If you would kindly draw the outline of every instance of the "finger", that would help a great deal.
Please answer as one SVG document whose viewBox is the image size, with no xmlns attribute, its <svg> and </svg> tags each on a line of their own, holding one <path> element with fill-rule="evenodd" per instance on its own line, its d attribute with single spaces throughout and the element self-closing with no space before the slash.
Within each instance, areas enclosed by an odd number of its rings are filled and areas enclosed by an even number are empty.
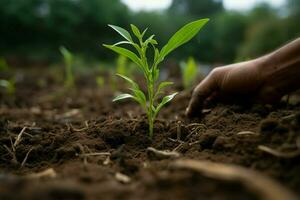
<svg viewBox="0 0 300 200">
<path fill-rule="evenodd" d="M 203 104 L 203 108 L 206 108 L 211 107 L 216 103 L 220 96 L 219 92 L 215 91 L 208 97 L 207 97 Z"/>
<path fill-rule="evenodd" d="M 272 87 L 263 87 L 259 92 L 256 99 L 258 102 L 268 104 L 272 104 L 278 102 L 279 102 L 283 95 L 279 91 Z"/>
<path fill-rule="evenodd" d="M 215 92 L 217 87 L 216 82 L 215 82 L 213 77 L 212 76 L 208 76 L 199 84 L 197 86 L 194 90 L 192 96 L 192 97 L 186 110 L 186 115 L 190 117 L 195 117 L 195 116 L 200 114 L 204 104 L 207 99 Z"/>
</svg>

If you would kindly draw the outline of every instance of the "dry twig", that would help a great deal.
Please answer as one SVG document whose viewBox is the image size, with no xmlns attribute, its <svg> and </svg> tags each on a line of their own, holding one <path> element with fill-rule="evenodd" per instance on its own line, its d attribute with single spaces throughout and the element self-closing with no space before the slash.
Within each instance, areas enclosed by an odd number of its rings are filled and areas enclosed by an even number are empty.
<svg viewBox="0 0 300 200">
<path fill-rule="evenodd" d="M 23 128 L 19 134 L 18 135 L 13 145 L 14 148 L 16 148 L 16 146 L 20 143 L 22 136 L 24 132 L 27 128 L 28 127 L 23 127 Z"/>
<path fill-rule="evenodd" d="M 48 178 L 53 178 L 57 177 L 57 173 L 55 172 L 53 168 L 48 168 L 50 169 L 47 169 L 41 172 L 30 174 L 25 176 L 25 178 L 32 179 Z"/>
<path fill-rule="evenodd" d="M 147 148 L 148 154 L 152 154 L 153 155 L 158 159 L 176 158 L 180 157 L 180 154 L 178 152 L 174 151 L 166 151 L 158 150 L 152 147 L 149 147 Z"/>
<path fill-rule="evenodd" d="M 261 145 L 257 147 L 259 148 L 258 149 L 265 152 L 277 157 L 282 158 L 290 159 L 293 158 L 300 156 L 300 149 L 297 150 L 292 152 L 284 152 L 278 151 L 274 149 L 272 149 L 266 146 Z"/>
<path fill-rule="evenodd" d="M 116 180 L 122 183 L 129 183 L 131 180 L 132 179 L 128 176 L 124 174 L 117 172 L 115 175 Z"/>
<path fill-rule="evenodd" d="M 262 198 L 259 199 L 272 200 L 294 200 L 298 199 L 293 193 L 276 182 L 272 179 L 260 173 L 253 170 L 248 169 L 239 166 L 226 164 L 214 163 L 206 161 L 199 161 L 191 160 L 185 159 L 187 160 L 178 160 L 173 163 L 171 167 L 182 169 L 187 169 L 196 171 L 207 177 L 219 180 L 230 181 L 237 181 L 243 184 L 247 188 L 255 192 Z"/>
<path fill-rule="evenodd" d="M 93 153 L 85 153 L 79 154 L 76 156 L 82 157 L 97 156 L 109 156 L 112 154 L 108 152 L 95 152 Z"/>
<path fill-rule="evenodd" d="M 238 135 L 249 135 L 258 136 L 259 134 L 255 132 L 249 131 L 241 131 L 236 134 Z"/>
<path fill-rule="evenodd" d="M 31 147 L 29 151 L 27 152 L 25 157 L 22 162 L 20 168 L 21 168 L 25 165 L 27 160 L 30 153 L 34 148 L 35 147 Z"/>
</svg>

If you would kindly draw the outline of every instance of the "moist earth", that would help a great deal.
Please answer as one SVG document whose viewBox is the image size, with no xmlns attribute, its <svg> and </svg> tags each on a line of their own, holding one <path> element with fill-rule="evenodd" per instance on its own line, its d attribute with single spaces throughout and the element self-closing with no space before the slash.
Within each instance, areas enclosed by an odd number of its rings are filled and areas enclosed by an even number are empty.
<svg viewBox="0 0 300 200">
<path fill-rule="evenodd" d="M 238 181 L 227 181 L 201 174 L 191 170 L 177 169 L 171 166 L 176 160 L 184 158 L 236 165 L 257 171 L 273 179 L 300 197 L 300 157 L 299 153 L 300 145 L 300 106 L 282 102 L 276 105 L 226 105 L 218 104 L 204 112 L 200 117 L 193 119 L 186 118 L 184 112 L 191 95 L 190 91 L 181 91 L 172 102 L 163 108 L 155 124 L 153 140 L 148 137 L 148 126 L 146 117 L 138 105 L 130 101 L 114 103 L 111 100 L 116 93 L 108 84 L 100 88 L 95 85 L 93 75 L 86 75 L 78 80 L 76 89 L 65 90 L 51 74 L 36 72 L 32 74 L 25 70 L 23 79 L 17 82 L 16 94 L 12 96 L 1 91 L 0 106 L 0 200 L 29 199 L 143 199 L 147 200 L 166 199 L 216 199 L 220 200 L 251 199 L 261 199 L 258 194 L 250 190 Z M 163 151 L 177 151 L 180 157 L 161 157 L 149 152 L 148 146 Z M 41 172 L 52 169 L 52 174 L 36 178 L 35 174 Z M 281 152 L 282 156 L 262 150 L 262 146 Z M 175 86 L 171 90 L 179 90 L 180 86 Z M 33 81 L 38 79 L 44 82 Z M 16 138 L 21 135 L 20 140 Z"/>
</svg>

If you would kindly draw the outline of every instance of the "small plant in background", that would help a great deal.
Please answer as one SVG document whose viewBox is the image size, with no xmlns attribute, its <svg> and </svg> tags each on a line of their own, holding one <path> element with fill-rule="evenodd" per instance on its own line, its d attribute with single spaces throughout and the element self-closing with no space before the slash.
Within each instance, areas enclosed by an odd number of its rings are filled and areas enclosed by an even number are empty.
<svg viewBox="0 0 300 200">
<path fill-rule="evenodd" d="M 7 94 L 12 95 L 16 94 L 15 93 L 15 89 L 16 91 L 15 86 L 15 80 L 13 79 L 8 80 L 0 79 L 0 86 L 5 88 L 7 93 Z"/>
<path fill-rule="evenodd" d="M 105 80 L 103 76 L 99 75 L 96 77 L 96 82 L 99 88 L 102 88 L 105 84 Z"/>
<path fill-rule="evenodd" d="M 142 32 L 134 25 L 131 24 L 131 30 L 137 39 L 137 43 L 133 40 L 131 34 L 126 30 L 118 26 L 108 25 L 117 32 L 124 38 L 127 40 L 121 41 L 113 45 L 108 45 L 104 44 L 105 47 L 110 49 L 117 53 L 126 57 L 135 63 L 143 73 L 146 80 L 147 88 L 147 95 L 140 88 L 138 84 L 128 77 L 120 74 L 117 75 L 126 80 L 131 86 L 132 94 L 121 94 L 114 98 L 113 101 L 117 101 L 122 99 L 131 98 L 138 102 L 147 114 L 149 126 L 149 135 L 151 139 L 153 136 L 153 130 L 154 122 L 158 113 L 165 104 L 172 100 L 177 93 L 172 94 L 164 97 L 158 102 L 164 88 L 172 84 L 172 82 L 164 82 L 158 83 L 159 73 L 159 69 L 158 65 L 164 60 L 167 55 L 180 46 L 186 43 L 193 38 L 208 21 L 208 19 L 201 19 L 188 24 L 183 27 L 172 36 L 164 47 L 160 50 L 156 47 L 158 44 L 153 35 L 144 40 L 147 29 Z M 153 50 L 153 58 L 151 62 L 147 55 L 147 51 L 151 46 Z M 123 43 L 131 46 L 135 49 L 137 53 L 125 48 L 120 47 Z"/>
<path fill-rule="evenodd" d="M 129 77 L 131 77 L 131 68 L 129 68 L 129 65 L 128 58 L 122 55 L 119 55 L 116 60 L 116 68 L 109 72 L 114 76 L 109 77 L 111 78 L 110 81 L 111 87 L 115 92 L 117 89 L 117 83 L 118 83 L 115 76 L 113 75 L 117 74 L 120 74 Z"/>
<path fill-rule="evenodd" d="M 117 74 L 119 74 L 123 75 L 128 76 L 129 69 L 127 68 L 128 66 L 128 61 L 127 57 L 120 55 L 119 55 L 116 61 L 116 70 Z"/>
<path fill-rule="evenodd" d="M 181 62 L 180 65 L 182 77 L 182 83 L 185 89 L 187 89 L 191 88 L 194 83 L 195 83 L 198 73 L 197 69 L 197 65 L 193 57 L 189 57 L 187 61 L 188 62 Z"/>
<path fill-rule="evenodd" d="M 0 79 L 0 87 L 6 88 L 5 89 L 7 94 L 12 95 L 16 94 L 15 93 L 16 88 L 15 87 L 15 79 L 13 78 L 9 79 L 10 80 L 6 79 Z M 5 71 L 8 71 L 10 68 L 5 59 L 6 58 L 1 57 L 0 60 L 0 72 L 3 71 L 1 72 Z"/>
<path fill-rule="evenodd" d="M 10 68 L 9 67 L 5 59 L 6 58 L 0 57 L 0 71 L 6 71 Z"/>
<path fill-rule="evenodd" d="M 64 87 L 69 89 L 74 87 L 75 85 L 74 79 L 72 66 L 74 62 L 74 57 L 71 52 L 64 47 L 60 47 L 60 51 L 63 56 L 65 67 L 65 78 Z"/>
</svg>

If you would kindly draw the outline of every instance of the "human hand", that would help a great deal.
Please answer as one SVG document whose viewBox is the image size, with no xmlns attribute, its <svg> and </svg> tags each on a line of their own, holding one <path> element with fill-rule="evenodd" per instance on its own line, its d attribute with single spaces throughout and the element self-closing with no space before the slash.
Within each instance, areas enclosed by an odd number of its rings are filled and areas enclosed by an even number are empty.
<svg viewBox="0 0 300 200">
<path fill-rule="evenodd" d="M 283 91 L 281 92 L 277 90 L 276 86 L 271 79 L 264 75 L 268 74 L 264 72 L 264 64 L 263 59 L 258 59 L 249 61 L 216 68 L 200 83 L 196 87 L 193 92 L 193 94 L 188 107 L 185 113 L 190 117 L 196 116 L 197 114 L 201 114 L 202 108 L 206 106 L 208 102 L 217 99 L 221 101 L 234 101 L 238 100 L 243 101 L 258 101 L 267 103 L 271 103 L 281 98 Z"/>
</svg>

